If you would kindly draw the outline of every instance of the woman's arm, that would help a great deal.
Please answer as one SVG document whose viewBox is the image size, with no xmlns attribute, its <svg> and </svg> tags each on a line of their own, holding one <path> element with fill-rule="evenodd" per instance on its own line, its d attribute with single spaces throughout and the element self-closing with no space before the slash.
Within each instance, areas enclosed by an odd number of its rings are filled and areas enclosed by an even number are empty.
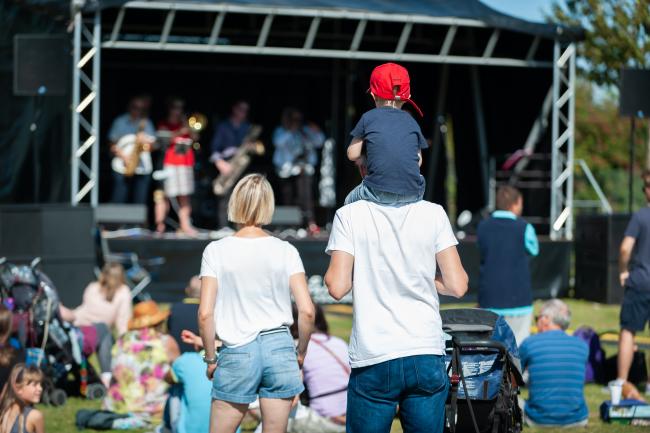
<svg viewBox="0 0 650 433">
<path fill-rule="evenodd" d="M 313 329 L 315 317 L 315 308 L 308 290 L 306 279 L 304 273 L 297 273 L 290 276 L 290 285 L 291 291 L 295 300 L 298 311 L 298 331 L 299 335 L 298 342 L 298 363 L 302 365 Z"/>
<path fill-rule="evenodd" d="M 354 137 L 350 143 L 347 149 L 347 156 L 349 160 L 354 162 L 360 158 L 362 153 L 363 142 L 363 138 L 358 137 Z"/>
<path fill-rule="evenodd" d="M 436 254 L 436 260 L 441 272 L 441 277 L 436 277 L 436 289 L 440 294 L 460 298 L 467 292 L 468 286 L 468 277 L 461 263 L 457 250 L 454 245 L 443 250 Z"/>
<path fill-rule="evenodd" d="M 180 356 L 180 349 L 177 342 L 173 337 L 169 335 L 165 335 L 165 340 L 164 342 L 167 355 L 170 365 Z"/>
<path fill-rule="evenodd" d="M 59 304 L 59 312 L 62 320 L 66 322 L 72 323 L 74 322 L 76 317 L 74 311 L 66 307 L 62 304 Z"/>
<path fill-rule="evenodd" d="M 44 422 L 44 418 L 43 413 L 36 409 L 33 409 L 29 414 L 26 421 L 28 433 L 44 433 L 45 431 Z"/>
<path fill-rule="evenodd" d="M 215 327 L 214 314 L 217 292 L 217 279 L 213 277 L 201 276 L 201 283 L 200 302 L 198 312 L 198 324 L 201 337 L 205 351 L 205 357 L 211 359 L 216 356 L 215 347 L 215 337 L 216 331 Z M 207 367 L 213 367 L 211 364 Z"/>
<path fill-rule="evenodd" d="M 130 291 L 127 286 L 124 286 L 119 289 L 118 296 L 115 322 L 115 326 L 118 336 L 125 334 L 128 330 L 128 323 L 132 316 L 132 303 Z"/>
</svg>

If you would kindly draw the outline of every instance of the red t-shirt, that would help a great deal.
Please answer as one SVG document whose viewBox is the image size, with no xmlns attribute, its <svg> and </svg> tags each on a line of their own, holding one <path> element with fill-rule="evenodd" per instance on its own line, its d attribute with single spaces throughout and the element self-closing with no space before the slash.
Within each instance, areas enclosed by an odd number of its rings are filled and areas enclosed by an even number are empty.
<svg viewBox="0 0 650 433">
<path fill-rule="evenodd" d="M 178 141 L 191 140 L 191 136 L 188 134 L 182 134 L 182 135 L 175 137 L 171 140 L 170 144 L 165 153 L 163 164 L 166 165 L 189 166 L 194 166 L 195 158 L 193 150 L 191 146 L 177 145 Z M 161 121 L 158 125 L 158 130 L 167 130 L 173 132 L 183 128 L 183 123 L 173 124 L 166 121 Z"/>
</svg>

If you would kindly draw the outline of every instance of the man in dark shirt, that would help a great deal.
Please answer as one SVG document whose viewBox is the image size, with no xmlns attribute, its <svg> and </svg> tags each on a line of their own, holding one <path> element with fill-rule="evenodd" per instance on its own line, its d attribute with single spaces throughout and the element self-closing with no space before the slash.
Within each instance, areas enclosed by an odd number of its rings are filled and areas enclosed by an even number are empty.
<svg viewBox="0 0 650 433">
<path fill-rule="evenodd" d="M 620 314 L 620 324 L 621 328 L 619 340 L 618 369 L 618 381 L 627 381 L 634 353 L 634 341 L 635 333 L 645 329 L 646 323 L 650 322 L 650 207 L 646 207 L 636 212 L 632 217 L 627 227 L 620 249 L 619 264 L 620 282 L 625 291 Z M 646 171 L 642 176 L 644 183 L 643 190 L 647 200 L 650 205 L 650 172 Z M 637 398 L 638 392 L 627 385 L 625 389 L 631 389 L 631 393 L 623 397 Z"/>
<path fill-rule="evenodd" d="M 523 207 L 523 199 L 521 193 L 515 188 L 505 184 L 496 191 L 496 210 L 486 219 L 479 224 L 477 235 L 481 257 L 478 301 L 481 308 L 488 309 L 504 317 L 513 331 L 518 344 L 522 343 L 525 338 L 529 336 L 533 313 L 533 298 L 529 265 L 529 257 L 537 256 L 539 252 L 538 240 L 533 226 L 521 218 Z"/>
<path fill-rule="evenodd" d="M 243 142 L 251 127 L 247 119 L 249 110 L 249 104 L 245 101 L 241 100 L 232 105 L 230 117 L 217 125 L 211 144 L 212 153 L 209 160 L 214 163 L 220 175 L 227 175 L 231 172 L 232 168 L 229 161 L 235 154 L 240 146 Z M 218 219 L 218 223 L 220 227 L 224 227 L 228 225 L 227 214 L 227 206 L 229 199 L 229 195 L 219 198 Z"/>
<path fill-rule="evenodd" d="M 182 342 L 181 333 L 184 330 L 188 330 L 198 335 L 198 327 L 197 320 L 200 292 L 200 278 L 197 276 L 193 276 L 185 289 L 186 298 L 181 302 L 176 302 L 171 305 L 171 312 L 167 324 L 169 333 L 178 343 L 182 353 L 194 351 L 194 346 Z"/>
</svg>

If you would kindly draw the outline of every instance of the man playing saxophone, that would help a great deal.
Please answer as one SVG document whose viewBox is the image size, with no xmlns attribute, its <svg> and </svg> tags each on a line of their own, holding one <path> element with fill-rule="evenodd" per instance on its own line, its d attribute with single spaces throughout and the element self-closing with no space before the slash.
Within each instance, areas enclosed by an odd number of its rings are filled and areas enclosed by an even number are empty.
<svg viewBox="0 0 650 433">
<path fill-rule="evenodd" d="M 249 104 L 245 101 L 241 100 L 234 103 L 231 108 L 231 113 L 229 118 L 219 123 L 216 128 L 211 144 L 212 153 L 210 159 L 215 165 L 220 175 L 228 176 L 233 169 L 229 161 L 237 152 L 249 132 L 251 125 L 248 121 Z M 219 227 L 224 227 L 228 225 L 227 212 L 227 207 L 230 195 L 229 193 L 219 198 L 218 209 L 218 223 Z"/>
<path fill-rule="evenodd" d="M 110 128 L 108 135 L 110 150 L 114 157 L 112 162 L 113 188 L 111 202 L 116 203 L 132 203 L 147 204 L 148 194 L 151 176 L 153 169 L 150 152 L 155 140 L 155 130 L 152 122 L 147 116 L 150 103 L 150 97 L 141 95 L 132 98 L 129 102 L 127 112 L 115 118 Z"/>
</svg>

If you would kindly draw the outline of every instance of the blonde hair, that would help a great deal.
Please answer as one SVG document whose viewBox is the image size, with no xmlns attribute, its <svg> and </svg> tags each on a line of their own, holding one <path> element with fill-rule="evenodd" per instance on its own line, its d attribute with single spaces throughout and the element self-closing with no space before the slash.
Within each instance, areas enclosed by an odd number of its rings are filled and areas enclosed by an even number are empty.
<svg viewBox="0 0 650 433">
<path fill-rule="evenodd" d="M 23 413 L 24 407 L 29 404 L 18 397 L 18 390 L 30 383 L 40 383 L 43 379 L 43 374 L 40 369 L 34 366 L 27 366 L 23 363 L 19 363 L 14 366 L 5 385 L 0 396 L 0 432 L 9 432 L 11 429 L 15 420 L 10 418 L 13 406 L 17 405 L 19 409 L 18 416 L 19 433 L 23 433 L 24 417 Z"/>
<path fill-rule="evenodd" d="M 228 220 L 234 223 L 249 226 L 261 226 L 271 223 L 275 205 L 273 191 L 270 184 L 264 176 L 260 174 L 250 174 L 241 179 L 236 185 L 230 198 L 228 206 Z"/>
<path fill-rule="evenodd" d="M 99 282 L 102 292 L 105 296 L 108 302 L 112 302 L 115 294 L 120 287 L 125 284 L 125 275 L 123 266 L 118 263 L 113 263 L 109 262 L 104 265 L 99 278 Z"/>
</svg>

